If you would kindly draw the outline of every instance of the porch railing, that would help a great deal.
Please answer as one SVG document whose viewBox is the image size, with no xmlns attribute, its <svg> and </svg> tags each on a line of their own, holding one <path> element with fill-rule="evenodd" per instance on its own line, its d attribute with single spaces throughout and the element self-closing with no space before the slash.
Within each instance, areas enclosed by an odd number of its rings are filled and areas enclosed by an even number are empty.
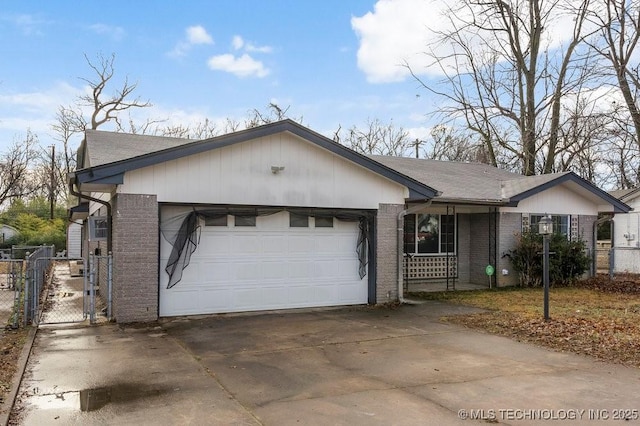
<svg viewBox="0 0 640 426">
<path fill-rule="evenodd" d="M 439 279 L 456 278 L 458 271 L 458 259 L 454 254 L 449 256 L 404 256 L 404 275 L 407 280 L 411 281 Z"/>
</svg>

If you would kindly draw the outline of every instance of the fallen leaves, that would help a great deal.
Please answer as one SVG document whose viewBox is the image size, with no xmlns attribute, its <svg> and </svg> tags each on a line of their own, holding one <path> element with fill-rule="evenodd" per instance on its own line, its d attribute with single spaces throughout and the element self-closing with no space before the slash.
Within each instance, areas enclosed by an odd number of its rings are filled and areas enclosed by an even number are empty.
<svg viewBox="0 0 640 426">
<path fill-rule="evenodd" d="M 611 280 L 606 276 L 600 276 L 574 284 L 570 287 L 551 288 L 551 319 L 545 322 L 542 313 L 541 289 L 512 289 L 501 291 L 459 292 L 428 296 L 484 308 L 491 310 L 477 314 L 449 316 L 444 320 L 512 338 L 521 341 L 540 345 L 560 351 L 571 352 L 591 356 L 601 360 L 640 367 L 640 280 L 637 276 L 623 275 Z"/>
</svg>

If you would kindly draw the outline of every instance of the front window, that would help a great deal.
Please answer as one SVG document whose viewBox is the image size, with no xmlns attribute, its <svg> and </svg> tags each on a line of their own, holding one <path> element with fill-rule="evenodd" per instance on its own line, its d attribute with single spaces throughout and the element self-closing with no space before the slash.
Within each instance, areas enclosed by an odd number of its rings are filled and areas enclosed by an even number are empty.
<svg viewBox="0 0 640 426">
<path fill-rule="evenodd" d="M 565 236 L 569 236 L 569 215 L 551 215 L 553 226 L 553 230 L 554 234 L 561 234 Z M 538 224 L 541 219 L 546 215 L 543 214 L 530 214 L 530 230 L 534 233 L 538 233 Z"/>
<path fill-rule="evenodd" d="M 405 216 L 405 224 L 404 228 L 405 236 L 405 253 L 416 254 L 434 254 L 455 253 L 456 228 L 455 215 L 423 214 Z"/>
</svg>

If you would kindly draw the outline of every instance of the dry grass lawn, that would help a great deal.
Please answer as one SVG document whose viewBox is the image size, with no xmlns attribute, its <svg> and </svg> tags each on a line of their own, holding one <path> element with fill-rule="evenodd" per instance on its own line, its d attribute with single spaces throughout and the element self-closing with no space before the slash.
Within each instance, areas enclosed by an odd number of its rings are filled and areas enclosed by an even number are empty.
<svg viewBox="0 0 640 426">
<path fill-rule="evenodd" d="M 634 277 L 623 276 L 611 281 L 605 275 L 578 283 L 575 287 L 550 288 L 550 321 L 545 321 L 543 317 L 543 290 L 539 288 L 517 288 L 437 293 L 418 293 L 419 297 L 430 299 L 445 300 L 487 309 L 486 313 L 448 317 L 443 320 L 464 325 L 468 327 L 506 336 L 525 342 L 533 343 L 559 350 L 588 355 L 602 360 L 640 367 L 640 281 Z"/>
</svg>

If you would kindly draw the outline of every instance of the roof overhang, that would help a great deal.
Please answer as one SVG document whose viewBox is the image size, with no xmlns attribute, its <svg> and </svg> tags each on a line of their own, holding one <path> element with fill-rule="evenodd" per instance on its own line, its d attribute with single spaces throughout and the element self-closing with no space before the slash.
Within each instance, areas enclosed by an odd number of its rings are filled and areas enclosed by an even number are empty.
<svg viewBox="0 0 640 426">
<path fill-rule="evenodd" d="M 546 190 L 559 185 L 565 185 L 574 192 L 592 201 L 599 206 L 611 206 L 602 212 L 625 213 L 631 210 L 631 207 L 585 180 L 572 172 L 563 174 L 556 178 L 546 182 L 533 188 L 510 197 L 507 206 L 513 207 L 517 206 L 518 202 Z"/>
<path fill-rule="evenodd" d="M 89 202 L 83 202 L 78 205 L 70 208 L 68 211 L 69 220 L 72 221 L 85 220 L 89 215 Z"/>
<path fill-rule="evenodd" d="M 119 161 L 75 171 L 70 179 L 74 179 L 78 189 L 82 192 L 111 192 L 115 186 L 123 183 L 124 174 L 129 171 L 162 163 L 247 141 L 279 133 L 286 132 L 297 136 L 384 177 L 408 188 L 409 194 L 409 200 L 428 200 L 440 194 L 437 190 L 378 162 L 366 156 L 356 152 L 291 120 L 288 119 L 265 125 L 208 139 L 193 142 Z"/>
</svg>

